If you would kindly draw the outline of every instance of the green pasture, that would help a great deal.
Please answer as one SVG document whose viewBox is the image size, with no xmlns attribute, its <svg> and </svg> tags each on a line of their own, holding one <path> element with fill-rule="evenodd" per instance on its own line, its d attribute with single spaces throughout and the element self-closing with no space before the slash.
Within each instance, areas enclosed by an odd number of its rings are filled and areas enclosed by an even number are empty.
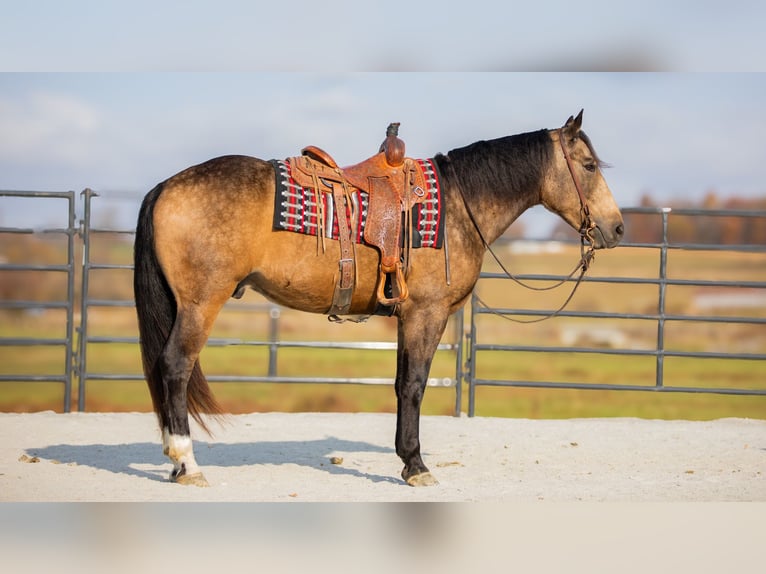
<svg viewBox="0 0 766 574">
<path fill-rule="evenodd" d="M 703 420 L 727 417 L 766 418 L 766 397 L 655 392 L 656 357 L 596 354 L 481 351 L 476 355 L 476 375 L 482 379 L 633 385 L 645 390 L 625 391 L 484 387 L 477 388 L 476 414 L 482 416 L 538 418 L 603 417 L 673 418 Z M 232 413 L 276 411 L 396 412 L 392 385 L 311 383 L 212 383 L 218 400 Z M 657 322 L 648 320 L 588 319 L 561 317 L 533 325 L 516 324 L 495 316 L 482 315 L 477 318 L 479 344 L 568 346 L 572 341 L 591 348 L 614 347 L 652 351 L 657 343 Z M 395 350 L 337 350 L 284 347 L 277 350 L 277 375 L 286 377 L 393 378 L 395 368 Z M 766 389 L 766 361 L 706 358 L 694 359 L 667 357 L 664 362 L 664 384 L 671 387 Z M 766 326 L 681 321 L 665 324 L 665 349 L 680 351 L 766 353 Z M 667 269 L 670 277 L 743 281 L 765 281 L 766 265 L 762 253 L 670 252 Z M 284 310 L 279 320 L 279 339 L 285 341 L 396 341 L 394 319 L 372 318 L 366 325 L 330 324 L 325 317 Z M 657 285 L 618 285 L 588 282 L 582 284 L 569 309 L 608 312 L 657 313 Z M 266 376 L 270 354 L 266 346 L 209 346 L 201 355 L 203 370 L 210 375 Z M 143 381 L 87 381 L 85 396 L 87 411 L 151 411 L 149 394 Z M 267 312 L 248 307 L 263 300 L 252 293 L 224 310 L 215 326 L 212 338 L 267 342 L 270 324 Z M 478 293 L 490 305 L 506 308 L 541 309 L 557 307 L 568 295 L 568 285 L 551 292 L 530 292 L 505 279 L 487 279 L 479 282 Z M 43 382 L 0 382 L 0 411 L 62 410 L 63 384 Z M 61 374 L 65 360 L 63 347 L 16 347 L 0 345 L 0 375 Z M 626 248 L 598 254 L 589 276 L 656 277 L 660 263 L 657 250 Z M 766 317 L 766 305 L 702 309 L 700 296 L 723 291 L 712 288 L 673 286 L 667 288 L 666 313 L 706 315 Z M 35 315 L 7 311 L 0 314 L 0 337 L 63 337 L 64 312 L 49 311 Z M 90 343 L 87 352 L 89 373 L 140 374 L 139 347 L 130 343 Z M 499 253 L 516 274 L 566 274 L 577 260 L 576 248 L 559 253 L 539 255 Z M 92 308 L 89 313 L 89 336 L 135 337 L 137 332 L 133 308 Z M 122 271 L 112 278 L 102 271 L 91 278 L 91 298 L 130 298 L 130 278 Z M 451 415 L 455 407 L 455 388 L 429 387 L 422 412 L 433 415 Z M 430 376 L 438 378 L 455 377 L 455 354 L 440 350 Z M 463 341 L 470 325 L 469 308 L 462 333 L 450 325 L 442 342 Z M 463 387 L 462 411 L 467 411 L 468 389 Z M 495 263 L 488 261 L 484 269 L 496 272 Z M 74 388 L 74 410 L 79 389 Z"/>
</svg>

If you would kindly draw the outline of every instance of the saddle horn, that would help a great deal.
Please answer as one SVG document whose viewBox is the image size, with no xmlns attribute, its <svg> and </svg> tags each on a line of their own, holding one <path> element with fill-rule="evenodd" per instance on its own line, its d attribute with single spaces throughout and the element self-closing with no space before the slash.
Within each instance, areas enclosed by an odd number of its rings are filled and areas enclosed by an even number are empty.
<svg viewBox="0 0 766 574">
<path fill-rule="evenodd" d="M 405 142 L 398 137 L 398 130 L 401 122 L 394 122 L 389 124 L 386 131 L 386 137 L 380 147 L 379 152 L 384 152 L 388 164 L 394 167 L 399 167 L 404 163 L 405 153 Z"/>
</svg>

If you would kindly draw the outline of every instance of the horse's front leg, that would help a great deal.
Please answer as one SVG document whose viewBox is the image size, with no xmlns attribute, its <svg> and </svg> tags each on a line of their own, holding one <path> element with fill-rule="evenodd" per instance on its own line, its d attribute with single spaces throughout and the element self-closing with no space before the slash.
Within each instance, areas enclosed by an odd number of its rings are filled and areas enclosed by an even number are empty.
<svg viewBox="0 0 766 574">
<path fill-rule="evenodd" d="M 447 322 L 447 313 L 443 317 L 428 313 L 420 312 L 400 316 L 398 331 L 397 371 L 395 382 L 397 401 L 397 423 L 395 443 L 397 453 L 404 463 L 402 477 L 410 486 L 428 486 L 439 484 L 422 460 L 421 454 L 419 432 L 420 411 L 433 357 Z"/>
</svg>

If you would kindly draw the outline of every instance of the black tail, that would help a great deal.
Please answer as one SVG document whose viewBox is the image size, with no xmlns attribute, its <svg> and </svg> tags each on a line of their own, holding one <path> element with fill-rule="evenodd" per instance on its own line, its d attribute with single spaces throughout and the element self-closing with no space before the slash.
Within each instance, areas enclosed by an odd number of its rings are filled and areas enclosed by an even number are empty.
<svg viewBox="0 0 766 574">
<path fill-rule="evenodd" d="M 176 303 L 173 295 L 158 263 L 154 247 L 154 231 L 153 216 L 154 206 L 162 190 L 162 183 L 147 194 L 142 204 L 139 214 L 134 247 L 134 293 L 138 320 L 143 369 L 152 399 L 154 409 L 161 427 L 167 426 L 167 414 L 164 409 L 163 386 L 158 360 L 168 338 L 176 316 Z M 189 413 L 206 432 L 210 432 L 201 414 L 221 415 L 223 411 L 213 395 L 198 362 L 194 366 L 187 388 L 187 399 Z"/>
</svg>

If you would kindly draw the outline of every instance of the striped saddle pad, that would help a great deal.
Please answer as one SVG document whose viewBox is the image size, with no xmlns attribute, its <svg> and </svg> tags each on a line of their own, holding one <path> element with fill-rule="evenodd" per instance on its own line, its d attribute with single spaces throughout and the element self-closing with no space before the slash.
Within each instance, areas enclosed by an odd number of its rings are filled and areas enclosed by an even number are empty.
<svg viewBox="0 0 766 574">
<path fill-rule="evenodd" d="M 292 177 L 289 163 L 282 160 L 270 160 L 276 171 L 276 185 L 274 219 L 273 224 L 274 229 L 317 236 L 317 225 L 323 226 L 325 238 L 338 239 L 338 222 L 332 195 L 328 193 L 319 193 L 319 199 L 323 204 L 323 221 L 318 221 L 317 196 L 312 188 L 299 186 Z M 415 161 L 423 172 L 426 185 L 426 194 L 422 202 L 415 204 L 412 208 L 412 247 L 441 249 L 444 237 L 444 221 L 443 204 L 437 169 L 432 159 L 419 159 Z M 349 227 L 353 230 L 352 239 L 357 243 L 364 243 L 364 231 L 367 215 L 368 193 L 351 187 L 351 199 L 354 211 L 345 213 Z M 355 214 L 355 220 L 351 221 L 351 213 Z"/>
</svg>

